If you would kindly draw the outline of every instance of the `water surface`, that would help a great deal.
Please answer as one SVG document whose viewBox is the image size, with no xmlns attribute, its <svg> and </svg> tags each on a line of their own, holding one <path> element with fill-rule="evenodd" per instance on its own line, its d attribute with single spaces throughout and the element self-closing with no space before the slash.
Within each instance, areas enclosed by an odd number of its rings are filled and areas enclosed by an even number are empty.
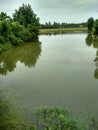
<svg viewBox="0 0 98 130">
<path fill-rule="evenodd" d="M 98 78 L 98 66 L 97 62 L 98 60 L 97 56 L 98 56 L 97 52 L 98 42 L 93 42 L 87 38 L 87 34 L 65 34 L 63 35 L 43 35 L 39 36 L 39 41 L 42 43 L 33 43 L 35 44 L 30 43 L 20 47 L 16 47 L 1 54 L 0 57 L 0 82 L 1 86 L 8 86 L 8 90 L 7 92 L 13 96 L 14 100 L 18 105 L 26 108 L 42 106 L 44 105 L 47 106 L 66 107 L 70 109 L 74 112 L 80 111 L 84 106 L 86 110 L 91 113 L 93 112 L 98 115 Z"/>
</svg>

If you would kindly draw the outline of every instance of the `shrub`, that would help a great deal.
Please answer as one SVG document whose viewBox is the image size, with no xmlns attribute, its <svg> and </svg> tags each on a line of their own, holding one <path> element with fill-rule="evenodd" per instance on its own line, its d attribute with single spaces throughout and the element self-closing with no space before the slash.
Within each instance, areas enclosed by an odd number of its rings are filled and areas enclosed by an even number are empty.
<svg viewBox="0 0 98 130">
<path fill-rule="evenodd" d="M 86 130 L 86 129 L 88 126 L 88 124 L 84 123 L 84 119 L 83 121 L 81 117 L 81 120 L 78 119 L 73 117 L 73 116 L 69 114 L 69 111 L 64 108 L 53 108 L 45 107 L 41 107 L 39 108 L 38 108 L 35 115 L 36 121 L 36 123 L 35 123 L 37 127 L 41 130 L 45 130 L 43 129 L 48 130 Z"/>
</svg>

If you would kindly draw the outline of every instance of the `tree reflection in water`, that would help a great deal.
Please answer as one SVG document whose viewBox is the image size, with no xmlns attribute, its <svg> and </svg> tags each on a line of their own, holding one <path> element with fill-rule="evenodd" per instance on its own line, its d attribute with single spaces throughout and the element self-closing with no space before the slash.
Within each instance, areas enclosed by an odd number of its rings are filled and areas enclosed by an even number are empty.
<svg viewBox="0 0 98 130">
<path fill-rule="evenodd" d="M 16 63 L 19 61 L 22 63 L 26 64 L 24 65 L 30 67 L 35 66 L 36 63 L 38 59 L 41 54 L 41 46 L 40 42 L 36 42 L 38 43 L 27 43 L 22 46 L 17 46 L 7 51 L 6 51 L 1 54 L 0 55 L 0 74 L 5 75 L 9 72 L 15 71 L 14 70 L 16 67 Z"/>
<path fill-rule="evenodd" d="M 96 54 L 96 56 L 94 60 L 96 67 L 96 69 L 94 71 L 94 78 L 97 79 L 98 79 L 98 36 L 93 36 L 92 34 L 88 34 L 88 35 L 85 41 L 87 42 L 85 43 L 89 46 L 93 45 L 93 47 L 97 49 Z"/>
</svg>

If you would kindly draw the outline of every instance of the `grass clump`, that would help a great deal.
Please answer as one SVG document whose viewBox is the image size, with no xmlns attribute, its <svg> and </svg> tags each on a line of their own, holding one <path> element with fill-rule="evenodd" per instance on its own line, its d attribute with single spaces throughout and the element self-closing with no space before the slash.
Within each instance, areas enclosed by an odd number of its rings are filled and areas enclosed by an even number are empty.
<svg viewBox="0 0 98 130">
<path fill-rule="evenodd" d="M 13 100 L 10 99 L 13 97 L 8 96 L 5 92 L 5 91 L 0 90 L 0 130 L 26 130 L 29 125 L 30 127 L 30 125 L 27 121 L 25 117 L 22 116 L 21 111 L 21 110 L 16 107 L 16 105 L 14 106 L 12 102 Z"/>
</svg>

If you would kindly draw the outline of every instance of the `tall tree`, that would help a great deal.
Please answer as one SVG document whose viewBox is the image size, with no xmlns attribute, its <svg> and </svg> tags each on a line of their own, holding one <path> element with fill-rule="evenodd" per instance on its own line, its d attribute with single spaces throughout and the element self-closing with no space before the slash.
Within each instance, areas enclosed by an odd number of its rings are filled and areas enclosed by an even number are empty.
<svg viewBox="0 0 98 130">
<path fill-rule="evenodd" d="M 88 31 L 92 31 L 94 26 L 94 19 L 91 17 L 90 17 L 87 22 Z"/>
<path fill-rule="evenodd" d="M 23 4 L 22 3 L 22 7 L 21 5 L 18 10 L 15 10 L 15 14 L 14 12 L 13 17 L 14 21 L 18 21 L 20 24 L 25 26 L 26 27 L 29 25 L 27 24 L 32 24 L 32 26 L 39 26 L 39 18 L 37 18 L 35 13 L 33 11 L 31 7 L 31 5 L 27 4 L 29 5 Z"/>
<path fill-rule="evenodd" d="M 19 22 L 19 23 L 27 28 L 31 35 L 32 35 L 31 40 L 36 40 L 38 37 L 39 30 L 40 26 L 39 19 L 33 11 L 31 7 L 31 5 L 27 4 L 29 5 L 23 4 L 22 3 L 22 7 L 21 5 L 18 10 L 15 10 L 15 13 L 13 15 L 13 19 L 15 22 Z"/>
</svg>

